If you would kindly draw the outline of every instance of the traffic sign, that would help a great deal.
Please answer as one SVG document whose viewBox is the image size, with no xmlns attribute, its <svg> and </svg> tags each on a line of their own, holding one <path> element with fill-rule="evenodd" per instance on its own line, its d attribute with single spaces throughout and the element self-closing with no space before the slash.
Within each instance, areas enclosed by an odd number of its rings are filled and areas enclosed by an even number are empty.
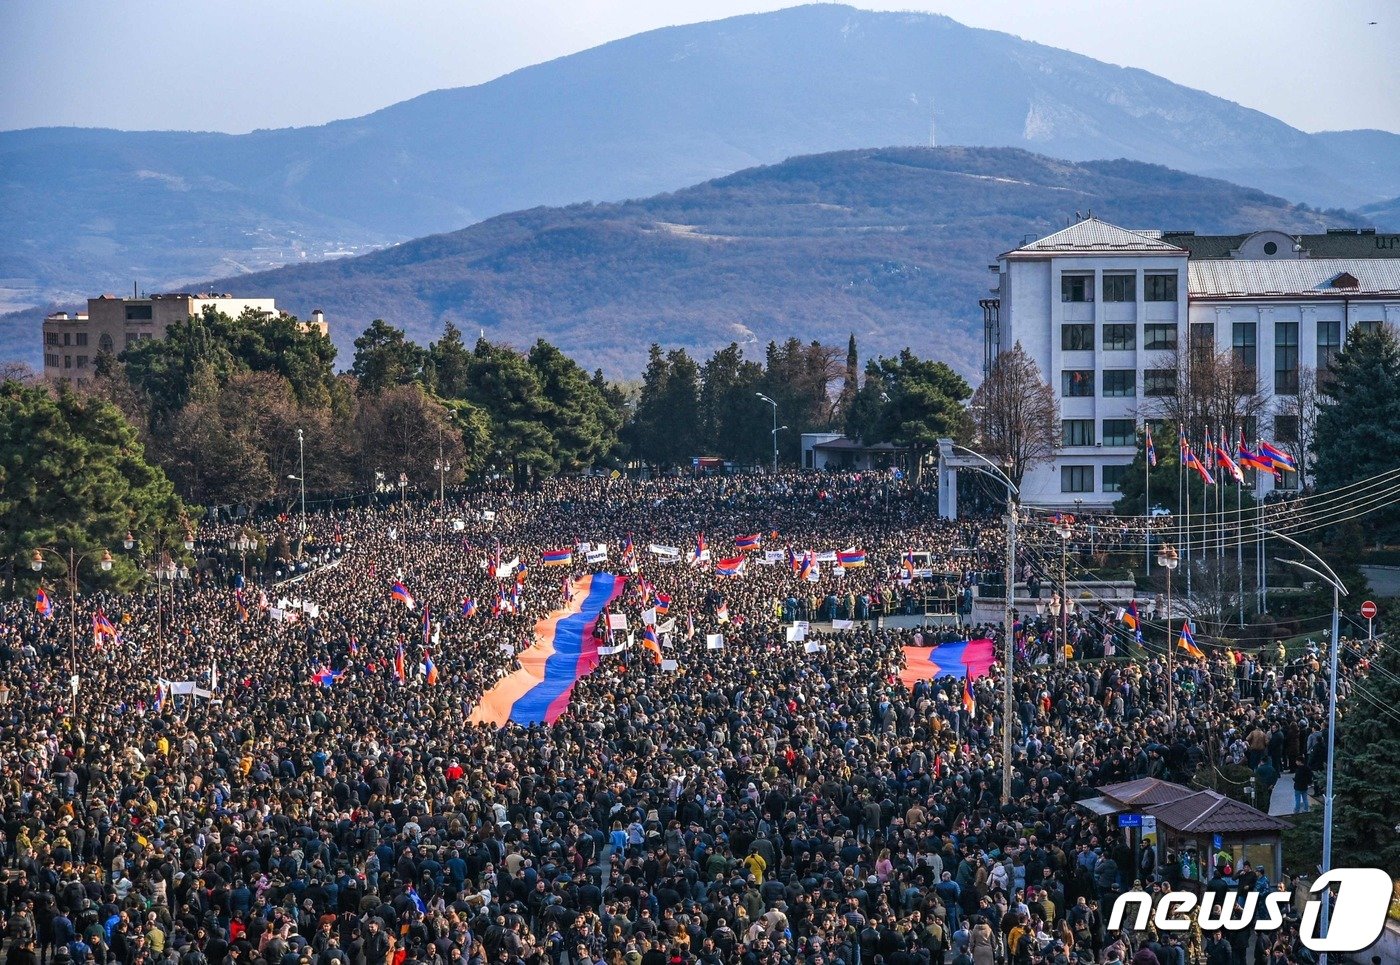
<svg viewBox="0 0 1400 965">
<path fill-rule="evenodd" d="M 1121 828 L 1138 827 L 1142 827 L 1143 816 L 1139 814 L 1125 814 L 1118 814 L 1118 826 Z"/>
<path fill-rule="evenodd" d="M 1376 604 L 1372 601 L 1368 600 L 1362 603 L 1360 613 L 1362 617 L 1369 620 L 1374 618 L 1378 612 Z"/>
</svg>

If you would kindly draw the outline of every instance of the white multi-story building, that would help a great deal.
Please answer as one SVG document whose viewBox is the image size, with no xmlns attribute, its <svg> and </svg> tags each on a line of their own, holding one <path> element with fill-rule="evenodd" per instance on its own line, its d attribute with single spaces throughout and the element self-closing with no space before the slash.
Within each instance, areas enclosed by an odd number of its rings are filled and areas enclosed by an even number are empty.
<svg viewBox="0 0 1400 965">
<path fill-rule="evenodd" d="M 1207 344 L 1230 351 L 1238 362 L 1254 370 L 1273 417 L 1257 429 L 1287 443 L 1292 427 L 1276 401 L 1297 391 L 1299 367 L 1325 367 L 1352 327 L 1400 323 L 1400 237 L 1357 228 L 1299 237 L 1272 230 L 1237 236 L 1198 236 L 1193 233 L 1124 229 L 1091 217 L 999 256 L 997 297 L 983 301 L 987 361 L 1019 341 L 1053 386 L 1061 412 L 1061 445 L 1054 461 L 1033 468 L 1022 483 L 1023 501 L 1037 506 L 1103 508 L 1113 504 L 1135 453 L 1143 420 L 1161 414 L 1152 399 L 1176 392 L 1178 347 Z M 1259 480 L 1261 493 L 1271 490 L 1273 479 Z"/>
</svg>

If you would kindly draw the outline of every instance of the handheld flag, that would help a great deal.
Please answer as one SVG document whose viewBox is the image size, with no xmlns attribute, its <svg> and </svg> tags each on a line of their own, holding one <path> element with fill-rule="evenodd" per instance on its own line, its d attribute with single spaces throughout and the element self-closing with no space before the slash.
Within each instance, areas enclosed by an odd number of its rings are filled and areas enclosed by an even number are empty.
<svg viewBox="0 0 1400 965">
<path fill-rule="evenodd" d="M 797 575 L 800 580 L 808 580 L 812 578 L 816 565 L 814 557 L 810 550 L 803 555 L 797 569 Z"/>
<path fill-rule="evenodd" d="M 468 597 L 463 600 L 462 609 L 462 615 L 469 618 L 475 616 L 478 610 L 478 606 L 474 598 Z"/>
<path fill-rule="evenodd" d="M 327 666 L 323 665 L 311 677 L 312 682 L 321 686 L 328 688 L 332 687 L 343 674 L 345 671 L 333 671 Z"/>
<path fill-rule="evenodd" d="M 1133 630 L 1135 638 L 1140 642 L 1142 638 L 1141 625 L 1135 599 L 1130 601 L 1121 618 L 1124 625 Z"/>
<path fill-rule="evenodd" d="M 92 621 L 94 638 L 95 642 L 100 642 L 101 638 L 106 637 L 115 640 L 117 636 L 117 631 L 103 611 L 99 609 L 93 616 Z"/>
<path fill-rule="evenodd" d="M 697 538 L 695 547 L 692 551 L 692 556 L 690 562 L 690 566 L 698 566 L 704 559 L 707 552 L 706 544 L 703 532 L 697 534 Z"/>
<path fill-rule="evenodd" d="M 735 536 L 734 543 L 736 548 L 743 551 L 759 550 L 761 541 L 758 534 L 745 535 Z"/>
<path fill-rule="evenodd" d="M 41 617 L 47 619 L 51 619 L 53 614 L 53 606 L 50 598 L 44 589 L 41 587 L 36 590 L 35 599 L 35 609 L 37 614 Z"/>
<path fill-rule="evenodd" d="M 655 610 L 658 615 L 665 615 L 669 612 L 671 601 L 670 595 L 658 592 L 654 594 L 654 606 Z"/>
<path fill-rule="evenodd" d="M 438 682 L 438 670 L 432 659 L 430 652 L 425 650 L 423 671 L 426 679 L 427 686 L 436 686 Z"/>
<path fill-rule="evenodd" d="M 964 678 L 964 683 L 962 695 L 962 706 L 970 715 L 975 714 L 976 707 L 974 699 L 970 692 L 970 688 L 967 678 Z"/>
<path fill-rule="evenodd" d="M 406 677 L 403 645 L 400 643 L 397 648 L 393 668 L 394 675 L 400 684 L 405 683 Z"/>
<path fill-rule="evenodd" d="M 415 600 L 402 582 L 395 582 L 391 588 L 391 598 L 398 600 L 404 604 L 408 610 L 412 610 L 415 606 Z"/>
<path fill-rule="evenodd" d="M 837 563 L 841 566 L 847 568 L 865 567 L 867 561 L 865 552 L 857 550 L 837 552 Z"/>
<path fill-rule="evenodd" d="M 660 647 L 658 635 L 655 627 L 651 625 L 647 625 L 644 630 L 642 641 L 643 648 L 651 653 L 655 663 L 659 664 L 662 660 L 662 653 Z"/>
<path fill-rule="evenodd" d="M 1198 648 L 1194 640 L 1189 621 L 1184 621 L 1179 639 L 1177 645 L 1191 656 L 1198 659 L 1205 658 L 1204 652 Z"/>
<path fill-rule="evenodd" d="M 572 551 L 569 549 L 554 549 L 545 551 L 542 556 L 542 565 L 549 567 L 568 565 L 572 563 Z"/>
<path fill-rule="evenodd" d="M 727 603 L 721 602 L 716 611 L 716 618 L 718 623 L 723 624 L 729 622 L 729 613 Z"/>
<path fill-rule="evenodd" d="M 407 890 L 407 894 L 415 909 L 422 915 L 426 915 L 427 911 L 426 904 L 416 891 L 414 887 L 410 885 Z"/>
<path fill-rule="evenodd" d="M 1157 459 L 1150 426 L 1144 423 L 1145 437 L 1145 457 L 1149 467 L 1156 467 L 1157 463 Z"/>
<path fill-rule="evenodd" d="M 157 714 L 161 714 L 164 704 L 166 688 L 163 682 L 158 679 L 157 684 L 155 698 L 153 702 L 153 708 Z"/>
<path fill-rule="evenodd" d="M 743 575 L 745 568 L 745 560 L 742 556 L 715 561 L 715 570 L 718 575 L 733 576 L 737 577 Z"/>
<path fill-rule="evenodd" d="M 906 579 L 912 580 L 917 568 L 916 561 L 912 550 L 907 550 L 903 556 L 901 563 L 902 576 Z"/>
</svg>

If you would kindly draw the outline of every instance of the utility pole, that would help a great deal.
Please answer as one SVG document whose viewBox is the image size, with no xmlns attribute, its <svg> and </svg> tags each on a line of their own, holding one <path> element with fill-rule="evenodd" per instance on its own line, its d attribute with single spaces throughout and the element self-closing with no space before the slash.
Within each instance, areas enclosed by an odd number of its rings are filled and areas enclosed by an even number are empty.
<svg viewBox="0 0 1400 965">
<path fill-rule="evenodd" d="M 306 508 L 305 485 L 304 452 L 304 431 L 299 428 L 297 432 L 299 451 L 299 474 L 300 496 L 300 531 L 304 538 L 306 531 Z"/>
<path fill-rule="evenodd" d="M 1012 782 L 1012 754 L 1013 750 L 1012 731 L 1014 708 L 1013 668 L 1015 647 L 1014 628 L 1014 603 L 1017 501 L 1008 488 L 1007 527 L 1007 544 L 1005 564 L 1004 649 L 1003 713 L 1002 740 L 1003 767 L 1001 800 L 1003 805 L 1010 803 Z"/>
<path fill-rule="evenodd" d="M 777 423 L 777 402 L 761 392 L 755 392 L 757 396 L 772 407 L 772 461 L 773 473 L 776 474 L 778 462 L 778 450 L 777 433 L 779 430 Z"/>
</svg>

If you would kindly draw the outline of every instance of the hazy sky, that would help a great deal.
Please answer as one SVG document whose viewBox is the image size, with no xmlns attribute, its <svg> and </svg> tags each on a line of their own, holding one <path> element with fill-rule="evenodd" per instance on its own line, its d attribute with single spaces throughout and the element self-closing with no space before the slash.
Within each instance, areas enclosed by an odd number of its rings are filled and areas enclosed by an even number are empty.
<svg viewBox="0 0 1400 965">
<path fill-rule="evenodd" d="M 791 6 L 791 0 L 244 0 L 0 0 L 0 129 L 53 125 L 243 132 L 254 128 L 308 125 L 365 113 L 429 90 L 483 82 L 512 70 L 652 28 Z M 1266 112 L 1305 130 L 1371 127 L 1400 132 L 1400 4 L 1392 0 L 1175 0 L 1166 3 L 1142 0 L 860 0 L 858 7 L 941 11 L 968 25 L 996 29 L 1121 65 L 1136 66 Z"/>
</svg>

